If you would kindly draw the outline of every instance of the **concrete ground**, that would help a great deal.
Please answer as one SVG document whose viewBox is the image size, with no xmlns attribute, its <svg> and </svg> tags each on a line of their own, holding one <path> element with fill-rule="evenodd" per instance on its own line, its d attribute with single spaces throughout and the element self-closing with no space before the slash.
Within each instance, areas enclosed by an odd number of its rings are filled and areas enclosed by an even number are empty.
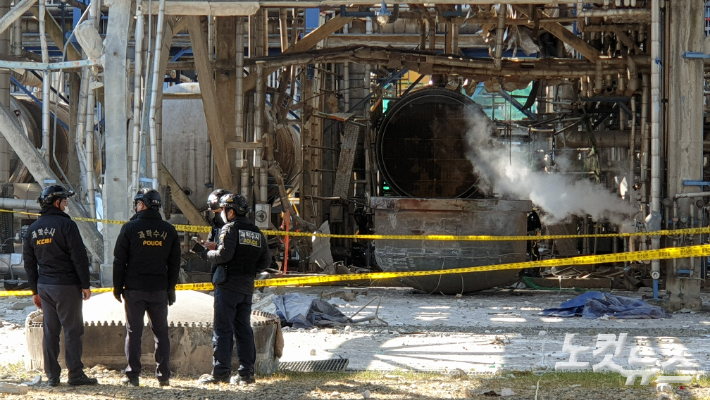
<svg viewBox="0 0 710 400">
<path fill-rule="evenodd" d="M 328 300 L 347 315 L 351 315 L 374 298 L 381 297 L 379 316 L 389 324 L 375 327 L 367 323 L 337 329 L 284 329 L 286 347 L 281 361 L 297 361 L 336 358 L 349 358 L 349 370 L 391 370 L 402 369 L 451 371 L 458 368 L 470 373 L 492 373 L 501 370 L 553 370 L 557 361 L 568 361 L 569 355 L 562 352 L 566 333 L 575 333 L 574 346 L 590 346 L 589 352 L 580 353 L 579 360 L 593 365 L 603 361 L 603 354 L 595 358 L 591 352 L 597 347 L 597 334 L 627 334 L 627 340 L 620 354 L 614 356 L 613 361 L 626 369 L 630 369 L 628 361 L 634 347 L 638 347 L 639 357 L 656 358 L 659 362 L 668 361 L 675 355 L 675 369 L 699 372 L 710 370 L 710 315 L 705 312 L 672 314 L 670 319 L 628 320 L 621 319 L 597 320 L 545 317 L 538 314 L 542 309 L 555 306 L 579 294 L 574 292 L 518 290 L 494 290 L 460 297 L 417 294 L 410 289 L 394 288 L 354 289 L 360 293 L 353 302 L 335 298 Z M 325 288 L 305 288 L 298 291 L 315 296 L 341 289 Z M 378 299 L 357 316 L 374 314 Z M 640 298 L 640 292 L 613 292 L 617 295 Z"/>
<path fill-rule="evenodd" d="M 554 370 L 556 362 L 569 360 L 569 355 L 562 352 L 566 333 L 577 333 L 572 345 L 590 347 L 589 351 L 580 353 L 578 361 L 599 364 L 604 355 L 593 356 L 599 334 L 629 334 L 625 346 L 611 360 L 625 369 L 630 369 L 629 360 L 634 347 L 638 347 L 640 357 L 655 358 L 659 363 L 671 361 L 670 368 L 699 374 L 710 369 L 710 316 L 707 312 L 691 313 L 673 313 L 670 319 L 650 320 L 598 320 L 551 318 L 538 315 L 542 309 L 555 306 L 579 294 L 574 292 L 518 290 L 493 290 L 459 297 L 421 294 L 406 288 L 365 288 L 311 287 L 307 288 L 286 288 L 285 292 L 298 292 L 316 297 L 322 293 L 348 298 L 357 292 L 354 300 L 347 301 L 335 296 L 328 300 L 349 317 L 369 303 L 356 317 L 372 315 L 376 312 L 385 323 L 362 323 L 350 326 L 325 329 L 284 329 L 285 348 L 281 362 L 348 358 L 350 370 L 393 370 L 402 369 L 448 371 L 459 369 L 469 373 L 493 373 L 502 370 Z M 28 298 L 0 297 L 0 365 L 20 363 L 26 352 L 23 328 L 26 315 L 35 309 Z M 104 312 L 108 320 L 121 318 L 121 305 L 107 295 L 95 296 L 84 304 L 87 311 L 92 309 Z M 280 290 L 268 289 L 255 297 L 255 304 L 262 300 L 260 307 L 269 311 L 269 295 Z M 177 302 L 189 303 L 194 296 L 179 292 Z M 613 294 L 639 298 L 640 292 L 614 292 Z M 178 321 L 190 313 L 175 309 L 174 315 Z M 210 321 L 211 315 L 191 315 L 199 320 Z M 710 305 L 710 300 L 703 294 L 703 302 Z"/>
</svg>

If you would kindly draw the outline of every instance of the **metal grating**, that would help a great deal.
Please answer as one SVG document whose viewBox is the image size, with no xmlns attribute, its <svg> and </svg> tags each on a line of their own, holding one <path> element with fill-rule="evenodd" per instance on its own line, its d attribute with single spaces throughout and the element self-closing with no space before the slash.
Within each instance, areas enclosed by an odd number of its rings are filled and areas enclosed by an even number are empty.
<svg viewBox="0 0 710 400">
<path fill-rule="evenodd" d="M 349 359 L 342 358 L 340 359 L 319 360 L 307 361 L 281 362 L 279 365 L 279 371 L 306 372 L 336 372 L 345 370 L 349 363 Z"/>
</svg>

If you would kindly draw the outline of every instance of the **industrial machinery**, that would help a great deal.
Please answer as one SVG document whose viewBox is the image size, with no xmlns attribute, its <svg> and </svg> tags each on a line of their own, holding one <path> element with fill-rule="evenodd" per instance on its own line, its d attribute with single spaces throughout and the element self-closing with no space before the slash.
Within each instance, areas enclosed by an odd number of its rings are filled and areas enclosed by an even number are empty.
<svg viewBox="0 0 710 400">
<path fill-rule="evenodd" d="M 373 197 L 369 205 L 374 215 L 374 229 L 378 234 L 393 235 L 526 235 L 526 215 L 532 206 L 529 200 L 520 201 L 491 198 L 487 200 L 478 184 L 478 176 L 467 154 L 469 144 L 466 136 L 470 124 L 466 121 L 473 118 L 487 118 L 479 106 L 468 97 L 458 92 L 441 88 L 426 88 L 412 93 L 397 100 L 387 111 L 379 128 L 376 145 L 378 166 L 384 180 L 396 195 L 407 197 Z M 410 240 L 376 240 L 374 253 L 379 267 L 386 271 L 431 271 L 521 261 L 525 261 L 525 242 L 438 242 Z M 474 292 L 511 283 L 517 276 L 517 271 L 508 270 L 469 274 L 443 275 L 401 279 L 404 283 L 426 292 L 450 294 Z M 493 123 L 481 125 L 485 129 L 493 127 Z M 487 134 L 491 135 L 495 133 L 492 129 Z"/>
</svg>

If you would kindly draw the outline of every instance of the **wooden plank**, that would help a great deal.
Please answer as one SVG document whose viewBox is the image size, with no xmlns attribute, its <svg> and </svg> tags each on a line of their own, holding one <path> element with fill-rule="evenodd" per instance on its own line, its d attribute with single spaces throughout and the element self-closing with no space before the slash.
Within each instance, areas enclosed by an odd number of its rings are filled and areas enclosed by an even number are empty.
<svg viewBox="0 0 710 400">
<path fill-rule="evenodd" d="M 634 50 L 634 53 L 638 55 L 643 55 L 645 54 L 636 43 L 633 42 L 624 31 L 617 27 L 612 27 L 611 31 L 615 33 L 620 41 L 629 48 Z"/>
<path fill-rule="evenodd" d="M 219 108 L 220 120 L 225 140 L 236 140 L 236 118 L 235 114 L 236 90 L 236 74 L 231 71 L 226 71 L 215 69 L 215 81 L 217 101 Z M 216 36 L 215 49 L 216 61 L 224 60 L 228 61 L 232 61 L 236 60 L 236 29 L 237 17 L 217 17 L 215 23 Z M 232 174 L 229 186 L 221 186 L 236 192 L 239 188 L 240 174 Z M 232 151 L 227 154 L 230 167 L 236 164 L 236 152 Z"/>
<path fill-rule="evenodd" d="M 260 0 L 246 3 L 269 8 L 309 8 L 330 7 L 358 5 L 364 5 L 371 6 L 374 4 L 380 5 L 377 1 L 369 0 Z M 208 1 L 187 0 L 175 1 L 167 1 L 166 8 L 166 12 L 168 8 L 173 12 L 183 12 L 179 15 L 199 15 L 192 13 L 199 10 L 208 11 L 212 10 L 212 13 L 198 14 L 203 15 L 222 16 L 237 15 L 239 14 L 226 14 L 227 10 L 221 10 L 218 8 L 226 8 L 230 10 L 234 9 L 233 2 L 225 1 L 216 1 L 212 0 Z M 512 4 L 551 4 L 552 0 L 510 0 L 505 3 Z M 476 5 L 490 5 L 492 0 L 468 0 L 465 4 Z M 459 0 L 438 0 L 435 4 L 442 4 L 457 5 L 463 3 Z M 408 4 L 416 4 L 429 5 L 434 4 L 429 1 L 421 0 L 407 1 Z M 168 7 L 172 3 L 176 4 L 172 7 Z"/>
<path fill-rule="evenodd" d="M 316 46 L 319 42 L 333 33 L 341 29 L 347 24 L 351 22 L 354 18 L 350 17 L 342 17 L 338 16 L 333 18 L 298 41 L 295 45 L 288 48 L 285 54 L 290 53 L 301 52 L 309 50 Z M 254 90 L 256 86 L 256 74 L 251 74 L 244 78 L 244 91 L 245 93 L 251 90 Z M 273 72 L 278 68 L 267 68 L 264 72 L 265 76 Z"/>
<path fill-rule="evenodd" d="M 254 1 L 203 1 L 181 0 L 171 0 L 166 2 L 165 9 L 165 15 L 184 16 L 249 16 L 254 14 L 260 7 L 259 3 Z M 152 14 L 157 15 L 158 11 L 158 7 L 153 6 L 152 9 Z M 143 7 L 144 14 L 150 14 L 150 7 Z"/>
<path fill-rule="evenodd" d="M 586 288 L 590 289 L 595 288 L 611 288 L 612 280 L 605 278 L 564 278 L 560 279 L 550 278 L 526 278 L 528 279 L 537 286 L 545 288 Z"/>
<path fill-rule="evenodd" d="M 262 149 L 264 146 L 263 142 L 248 142 L 230 141 L 226 141 L 225 146 L 226 148 L 230 149 L 251 150 Z"/>
<path fill-rule="evenodd" d="M 217 173 L 220 187 L 231 187 L 232 173 L 225 144 L 225 137 L 220 120 L 220 109 L 217 102 L 217 97 L 210 60 L 211 56 L 208 51 L 206 29 L 206 25 L 202 23 L 200 17 L 188 16 L 187 20 L 199 82 L 210 140 L 212 144 Z"/>
<path fill-rule="evenodd" d="M 222 128 L 226 139 L 235 139 L 235 104 L 236 74 L 229 71 L 224 71 L 217 69 L 215 72 L 215 82 L 218 105 L 220 109 Z M 216 27 L 215 58 L 215 62 L 224 61 L 232 61 L 236 59 L 236 17 L 217 17 L 215 23 Z"/>
<path fill-rule="evenodd" d="M 540 18 L 540 26 L 556 37 L 572 47 L 586 58 L 594 62 L 598 59 L 601 53 L 582 39 L 557 22 L 544 21 L 546 20 Z M 548 14 L 542 13 L 542 18 L 549 18 Z"/>
<path fill-rule="evenodd" d="M 556 37 L 572 47 L 590 61 L 596 62 L 601 53 L 586 42 L 574 34 L 558 22 L 549 20 L 550 16 L 540 10 L 538 19 L 540 27 L 541 27 Z M 528 9 L 518 5 L 514 5 L 513 8 L 524 16 L 530 17 Z M 509 1 L 508 4 L 515 4 Z"/>
<path fill-rule="evenodd" d="M 62 28 L 52 16 L 47 8 L 45 11 L 45 22 L 46 32 L 61 52 L 64 51 Z M 80 53 L 71 42 L 67 51 L 67 60 L 72 61 L 82 60 L 82 58 Z M 39 8 L 36 6 L 30 8 L 30 12 L 37 18 L 39 18 Z"/>
<path fill-rule="evenodd" d="M 335 32 L 343 28 L 347 24 L 351 22 L 354 18 L 350 17 L 342 17 L 338 16 L 331 19 L 324 24 L 307 35 L 300 40 L 291 48 L 287 49 L 286 53 L 305 51 L 314 48 L 319 42 Z"/>
<path fill-rule="evenodd" d="M 310 113 L 301 112 L 301 137 L 302 145 L 301 170 L 303 172 L 300 176 L 300 206 L 302 218 L 308 221 L 313 221 L 316 214 L 314 211 L 314 202 L 313 197 L 315 194 L 313 184 L 313 163 L 312 165 L 313 153 L 311 147 L 311 120 L 316 118 L 310 118 Z M 305 71 L 302 71 L 300 75 L 300 85 L 302 92 L 302 98 L 307 99 L 309 103 L 313 93 L 313 81 L 307 77 Z"/>
<path fill-rule="evenodd" d="M 163 93 L 162 97 L 164 101 L 165 100 L 200 100 L 203 98 L 202 97 L 201 93 Z"/>
<path fill-rule="evenodd" d="M 188 197 L 183 191 L 181 187 L 174 178 L 168 169 L 161 162 L 162 181 L 167 185 L 171 187 L 171 191 L 172 199 L 180 209 L 184 215 L 192 225 L 209 225 Z M 207 235 L 206 233 L 200 233 L 198 234 L 202 239 L 206 239 Z"/>
<path fill-rule="evenodd" d="M 325 47 L 336 47 L 366 44 L 373 47 L 385 47 L 389 46 L 396 47 L 405 47 L 407 46 L 416 47 L 420 45 L 420 39 L 419 35 L 403 34 L 374 34 L 370 35 L 360 34 L 339 34 L 328 37 L 325 41 Z M 458 47 L 463 48 L 488 48 L 488 46 L 480 35 L 472 34 L 459 35 Z M 444 50 L 444 35 L 440 34 L 436 37 L 437 48 Z"/>
</svg>

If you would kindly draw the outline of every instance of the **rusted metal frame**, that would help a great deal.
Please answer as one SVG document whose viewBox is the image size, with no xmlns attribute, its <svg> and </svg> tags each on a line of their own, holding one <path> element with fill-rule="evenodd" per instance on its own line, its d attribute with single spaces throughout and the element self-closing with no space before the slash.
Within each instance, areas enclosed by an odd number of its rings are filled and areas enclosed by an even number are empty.
<svg viewBox="0 0 710 400">
<path fill-rule="evenodd" d="M 582 39 L 575 35 L 558 22 L 548 20 L 550 16 L 538 9 L 537 12 L 539 14 L 538 25 L 573 48 L 585 57 L 591 61 L 595 61 L 600 58 L 601 53 L 596 49 L 591 46 Z M 523 7 L 514 5 L 514 9 L 526 16 L 531 17 Z"/>
<path fill-rule="evenodd" d="M 317 45 L 323 39 L 333 33 L 343 28 L 343 26 L 351 22 L 355 18 L 347 17 L 342 17 L 338 16 L 333 18 L 304 37 L 294 45 L 288 48 L 286 53 L 292 53 L 306 51 L 311 49 Z M 243 88 L 245 92 L 252 90 L 256 87 L 256 78 L 255 74 L 251 74 L 244 79 L 244 86 Z M 268 68 L 264 71 L 266 75 L 273 73 L 278 68 Z"/>
<path fill-rule="evenodd" d="M 428 24 L 428 38 L 429 44 L 428 42 L 429 49 L 436 49 L 436 31 L 437 27 L 436 20 L 433 15 L 427 11 L 424 6 L 424 16 Z"/>
<path fill-rule="evenodd" d="M 459 57 L 455 58 L 410 51 L 392 51 L 387 49 L 360 47 L 336 52 L 329 49 L 315 51 L 287 56 L 279 56 L 263 59 L 269 67 L 277 68 L 287 65 L 300 65 L 330 62 L 350 62 L 386 65 L 391 69 L 402 65 L 410 69 L 419 71 L 427 65 L 443 68 L 449 67 L 462 69 L 450 71 L 463 75 L 467 72 L 479 74 L 485 73 L 491 76 L 503 76 L 510 74 L 517 76 L 559 76 L 564 77 L 567 73 L 579 77 L 581 72 L 588 74 L 596 73 L 596 65 L 584 60 L 575 60 L 543 59 L 520 61 L 504 60 L 502 69 L 496 73 L 492 60 L 488 59 L 474 59 Z M 603 68 L 603 73 L 620 73 L 625 71 L 627 64 L 625 59 L 619 58 L 601 58 L 599 62 Z M 638 68 L 642 70 L 647 69 L 650 61 L 644 56 L 633 58 L 640 61 L 645 60 L 646 66 Z"/>
<path fill-rule="evenodd" d="M 590 61 L 595 61 L 600 57 L 601 53 L 596 49 L 591 46 L 582 39 L 575 35 L 559 23 L 553 22 L 546 22 L 541 19 L 540 22 L 540 26 L 556 37 L 572 47 Z"/>
<path fill-rule="evenodd" d="M 231 186 L 232 176 L 231 167 L 225 145 L 226 136 L 222 130 L 222 126 L 220 122 L 219 107 L 217 103 L 217 96 L 213 76 L 213 71 L 209 61 L 211 57 L 207 50 L 206 26 L 196 15 L 187 17 L 188 28 L 190 32 L 195 63 L 195 68 L 200 78 L 199 82 L 210 139 L 213 148 L 213 152 L 221 187 L 226 187 Z"/>
<path fill-rule="evenodd" d="M 286 90 L 289 85 L 290 81 L 291 73 L 293 66 L 289 65 L 283 69 L 279 75 L 279 84 L 278 91 L 276 96 L 276 100 L 273 105 L 278 111 L 275 115 L 278 121 L 280 122 L 284 121 L 287 117 L 291 104 L 291 100 L 286 101 L 287 99 Z"/>
<path fill-rule="evenodd" d="M 297 214 L 293 208 L 292 204 L 286 191 L 283 177 L 283 173 L 278 163 L 276 162 L 271 162 L 269 168 L 269 174 L 274 177 L 279 191 L 280 200 L 284 210 L 289 213 L 294 220 L 294 224 L 293 228 L 301 231 L 305 230 L 309 231 L 313 231 L 317 228 L 316 225 L 307 221 Z"/>
<path fill-rule="evenodd" d="M 300 176 L 301 181 L 300 185 L 301 209 L 301 213 L 304 219 L 308 221 L 315 220 L 315 207 L 312 200 L 306 196 L 314 196 L 312 183 L 313 179 L 311 150 L 307 146 L 311 146 L 311 126 L 310 119 L 312 111 L 308 102 L 313 90 L 313 81 L 306 76 L 306 72 L 302 69 L 300 74 L 300 78 L 302 94 L 302 101 L 294 107 L 303 108 L 301 115 L 301 124 L 302 152 L 301 163 L 302 161 L 302 173 Z M 308 193 L 305 192 L 308 187 Z"/>
<path fill-rule="evenodd" d="M 633 49 L 635 54 L 641 55 L 645 54 L 637 44 L 633 42 L 633 41 L 621 28 L 613 27 L 609 30 L 614 33 L 620 41 L 630 49 Z"/>
<path fill-rule="evenodd" d="M 236 132 L 236 99 L 237 73 L 235 64 L 235 70 L 215 70 L 215 91 L 219 108 L 220 120 L 225 141 L 237 139 Z M 215 43 L 215 61 L 221 61 L 225 60 L 236 63 L 237 51 L 236 40 L 238 17 L 215 17 L 216 38 Z M 229 187 L 235 192 L 239 187 L 239 180 L 240 176 L 236 171 L 232 171 Z M 230 166 L 230 170 L 236 169 L 237 156 L 235 152 L 228 152 L 227 155 Z"/>
<path fill-rule="evenodd" d="M 596 25 L 584 25 L 579 27 L 580 32 L 606 32 L 611 30 L 615 28 L 624 31 L 630 31 L 639 30 L 643 26 L 647 26 L 648 24 L 637 23 L 617 24 L 606 23 L 608 24 Z"/>
</svg>

